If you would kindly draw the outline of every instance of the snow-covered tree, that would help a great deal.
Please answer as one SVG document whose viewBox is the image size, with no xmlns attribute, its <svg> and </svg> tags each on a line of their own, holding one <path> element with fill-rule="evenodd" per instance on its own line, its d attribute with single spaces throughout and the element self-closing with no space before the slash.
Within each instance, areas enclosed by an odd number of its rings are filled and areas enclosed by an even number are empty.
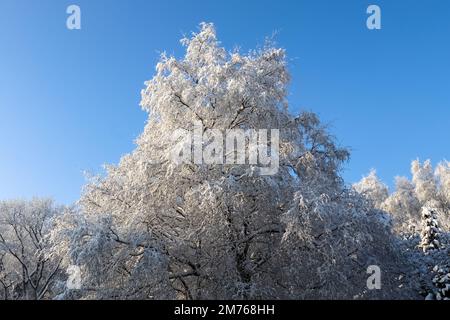
<svg viewBox="0 0 450 320">
<path fill-rule="evenodd" d="M 391 215 L 393 219 L 393 229 L 402 239 L 401 245 L 402 249 L 407 255 L 411 265 L 417 271 L 415 277 L 419 287 L 420 294 L 427 299 L 443 299 L 448 298 L 449 292 L 448 276 L 450 227 L 449 218 L 450 209 L 448 199 L 450 183 L 450 166 L 448 162 L 441 162 L 434 171 L 429 160 L 422 164 L 417 160 L 411 164 L 412 181 L 402 177 L 397 178 L 395 192 L 389 195 L 378 207 Z M 371 190 L 370 186 L 375 184 L 375 177 L 370 180 L 366 179 L 355 185 L 358 192 L 370 198 L 375 203 L 376 196 L 366 190 Z"/>
<path fill-rule="evenodd" d="M 305 112 L 295 117 L 289 113 L 286 97 L 289 78 L 284 51 L 269 44 L 245 55 L 237 51 L 229 53 L 219 45 L 213 24 L 203 23 L 199 32 L 182 41 L 187 53 L 181 60 L 163 54 L 157 66 L 155 75 L 142 92 L 142 108 L 149 113 L 148 121 L 134 151 L 123 157 L 117 166 L 107 166 L 107 176 L 93 178 L 86 187 L 80 201 L 81 213 L 62 216 L 52 238 L 58 255 L 66 254 L 69 259 L 66 263 L 79 265 L 83 272 L 82 296 L 90 298 L 150 299 L 167 298 L 190 299 L 309 298 L 397 297 L 410 294 L 408 283 L 398 292 L 398 275 L 402 273 L 405 262 L 397 249 L 381 212 L 372 208 L 361 196 L 346 188 L 339 175 L 340 166 L 349 158 L 348 150 L 339 147 L 314 114 Z M 274 175 L 263 175 L 256 165 L 216 164 L 173 161 L 174 133 L 181 129 L 191 133 L 200 122 L 207 147 L 213 140 L 206 135 L 213 129 L 228 132 L 232 129 L 252 130 L 279 129 L 279 169 Z M 384 269 L 383 290 L 368 292 L 366 287 L 367 267 L 373 263 Z"/>
<path fill-rule="evenodd" d="M 361 181 L 353 185 L 353 188 L 359 193 L 363 195 L 369 199 L 373 204 L 376 208 L 381 209 L 383 204 L 389 196 L 389 192 L 388 188 L 385 184 L 381 182 L 377 175 L 375 170 L 371 170 L 370 175 L 363 177 Z"/>
<path fill-rule="evenodd" d="M 35 199 L 31 201 L 18 200 L 14 201 L 0 201 L 0 299 L 46 299 L 52 296 L 52 287 L 56 279 L 60 274 L 60 258 L 51 254 L 51 246 L 48 240 L 48 235 L 51 230 L 53 218 L 59 214 L 62 209 L 55 206 L 51 200 L 45 199 Z"/>
<path fill-rule="evenodd" d="M 441 227 L 448 232 L 450 232 L 450 162 L 446 161 L 439 164 L 436 169 L 435 172 L 438 182 L 438 195 L 437 197 L 440 205 L 440 209 L 442 213 L 440 220 Z"/>
<path fill-rule="evenodd" d="M 437 220 L 445 232 L 450 232 L 450 207 L 449 203 L 450 177 L 450 166 L 448 162 L 444 162 L 438 165 L 434 172 L 430 160 L 425 161 L 422 165 L 419 160 L 414 160 L 411 165 L 412 181 L 405 177 L 397 177 L 396 182 L 395 191 L 387 196 L 387 189 L 383 183 L 379 181 L 374 172 L 369 175 L 353 186 L 354 189 L 368 198 L 378 208 L 391 214 L 393 218 L 395 232 L 405 235 L 408 234 L 413 235 L 421 231 L 422 227 L 422 215 L 423 209 L 432 201 L 434 208 L 438 211 Z"/>
<path fill-rule="evenodd" d="M 414 184 L 405 177 L 396 177 L 396 191 L 388 197 L 382 205 L 381 208 L 392 215 L 394 223 L 394 229 L 398 231 L 398 233 L 405 234 L 415 234 L 416 231 L 420 230 L 421 222 L 421 218 L 420 214 L 422 205 L 416 195 Z"/>
<path fill-rule="evenodd" d="M 432 281 L 434 286 L 434 289 L 432 293 L 430 293 L 431 297 L 437 300 L 450 300 L 450 263 L 448 259 L 446 264 L 442 266 L 437 265 L 433 268 L 433 272 L 434 276 Z"/>
<path fill-rule="evenodd" d="M 438 224 L 437 217 L 437 209 L 429 204 L 422 208 L 422 221 L 421 242 L 419 246 L 425 252 L 429 252 L 427 251 L 431 250 L 441 249 L 441 231 Z"/>
<path fill-rule="evenodd" d="M 437 194 L 437 190 L 436 181 L 432 166 L 430 160 L 426 160 L 422 165 L 419 160 L 413 161 L 411 166 L 412 180 L 415 186 L 415 191 L 418 198 L 422 203 L 426 203 L 426 202 L 431 200 L 436 199 Z"/>
</svg>

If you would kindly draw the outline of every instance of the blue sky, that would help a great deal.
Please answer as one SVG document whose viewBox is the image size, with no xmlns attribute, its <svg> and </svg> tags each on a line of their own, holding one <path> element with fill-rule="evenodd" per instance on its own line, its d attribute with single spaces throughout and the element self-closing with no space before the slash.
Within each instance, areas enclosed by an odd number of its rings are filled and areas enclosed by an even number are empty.
<svg viewBox="0 0 450 320">
<path fill-rule="evenodd" d="M 245 51 L 261 44 L 266 37 L 278 30 L 277 43 L 288 51 L 292 76 L 290 100 L 292 112 L 305 109 L 317 112 L 342 145 L 352 148 L 352 158 L 342 173 L 347 182 L 354 182 L 374 167 L 384 181 L 391 184 L 395 175 L 409 175 L 409 162 L 416 158 L 431 158 L 435 163 L 450 156 L 450 2 L 446 0 L 372 1 L 353 0 L 337 1 L 293 1 L 229 0 L 225 1 L 51 0 L 0 0 L 0 199 L 39 196 L 52 196 L 61 204 L 76 201 L 84 184 L 83 171 L 100 172 L 103 163 L 117 163 L 121 155 L 134 149 L 133 141 L 143 129 L 147 115 L 138 106 L 143 82 L 151 78 L 160 52 L 164 50 L 179 57 L 183 52 L 178 39 L 196 29 L 200 21 L 214 22 L 223 45 L 230 49 L 239 46 Z M 382 30 L 371 31 L 366 28 L 366 8 L 371 4 L 380 5 L 382 12 Z M 66 27 L 66 8 L 71 4 L 80 5 L 82 13 L 82 29 L 69 31 Z"/>
</svg>

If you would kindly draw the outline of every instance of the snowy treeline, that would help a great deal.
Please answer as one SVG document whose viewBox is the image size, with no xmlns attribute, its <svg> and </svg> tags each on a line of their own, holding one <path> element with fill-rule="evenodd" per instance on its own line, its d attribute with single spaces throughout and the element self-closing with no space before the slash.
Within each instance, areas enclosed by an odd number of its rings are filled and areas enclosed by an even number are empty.
<svg viewBox="0 0 450 320">
<path fill-rule="evenodd" d="M 416 265 L 418 276 L 420 282 L 422 294 L 429 293 L 428 298 L 450 298 L 450 251 L 449 247 L 450 241 L 450 162 L 446 161 L 441 163 L 434 170 L 429 159 L 422 164 L 417 160 L 412 162 L 411 167 L 412 181 L 404 177 L 396 177 L 396 187 L 393 193 L 389 193 L 387 186 L 381 182 L 374 171 L 352 186 L 356 191 L 365 196 L 374 207 L 390 214 L 392 218 L 392 226 L 394 233 L 402 240 L 401 247 L 405 249 L 411 263 Z"/>
<path fill-rule="evenodd" d="M 413 182 L 398 178 L 397 189 L 392 195 L 373 173 L 351 188 L 340 178 L 340 169 L 349 157 L 349 152 L 338 145 L 313 113 L 289 114 L 286 97 L 289 80 L 285 51 L 269 44 L 245 55 L 238 51 L 228 52 L 219 45 L 213 24 L 202 24 L 199 32 L 182 41 L 187 53 L 182 59 L 162 55 L 153 78 L 142 92 L 141 107 L 149 113 L 148 121 L 134 151 L 123 157 L 118 165 L 108 165 L 106 175 L 90 178 L 76 207 L 58 208 L 50 200 L 8 201 L 0 203 L 0 298 L 11 299 L 353 299 L 404 299 L 444 298 L 448 291 L 448 242 L 450 203 L 450 167 L 448 163 L 440 164 L 435 175 L 429 163 L 413 162 Z M 199 120 L 205 129 L 279 129 L 279 169 L 276 175 L 261 175 L 257 166 L 178 163 L 171 161 L 172 133 L 178 129 L 191 130 Z M 367 285 L 367 268 L 372 265 L 379 266 L 382 272 L 381 290 L 368 290 Z M 70 289 L 65 285 L 67 268 L 74 265 L 81 269 L 81 289 Z"/>
</svg>

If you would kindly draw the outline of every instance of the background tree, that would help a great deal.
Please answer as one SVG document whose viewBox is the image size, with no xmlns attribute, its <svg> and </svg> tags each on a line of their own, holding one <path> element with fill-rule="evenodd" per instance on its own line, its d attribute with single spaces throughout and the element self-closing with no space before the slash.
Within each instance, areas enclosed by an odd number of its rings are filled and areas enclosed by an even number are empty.
<svg viewBox="0 0 450 320">
<path fill-rule="evenodd" d="M 353 186 L 354 189 L 372 202 L 376 208 L 390 213 L 393 218 L 394 224 L 394 228 L 398 234 L 419 234 L 422 229 L 422 212 L 427 205 L 431 203 L 437 212 L 436 218 L 445 233 L 450 231 L 450 208 L 449 204 L 450 176 L 450 166 L 448 162 L 442 162 L 433 170 L 430 159 L 421 164 L 419 160 L 414 160 L 411 165 L 412 181 L 405 177 L 397 177 L 395 189 L 393 193 L 387 195 L 388 189 L 378 178 L 374 172 L 369 175 Z"/>
<path fill-rule="evenodd" d="M 416 194 L 415 185 L 405 177 L 397 177 L 395 186 L 396 190 L 381 204 L 380 208 L 388 212 L 392 215 L 394 223 L 394 229 L 400 234 L 414 234 L 420 230 L 421 226 L 421 218 L 420 214 L 422 205 Z"/>
<path fill-rule="evenodd" d="M 410 263 L 416 271 L 414 276 L 420 286 L 419 293 L 428 299 L 444 299 L 449 295 L 448 275 L 450 256 L 448 244 L 450 239 L 450 225 L 449 221 L 450 211 L 448 196 L 450 171 L 448 162 L 441 162 L 434 171 L 429 160 L 422 164 L 417 160 L 411 164 L 412 181 L 402 177 L 397 178 L 395 192 L 390 195 L 380 204 L 379 192 L 371 191 L 383 184 L 372 174 L 354 186 L 354 188 L 379 208 L 389 213 L 393 219 L 394 230 L 400 237 L 402 250 L 406 252 Z"/>
<path fill-rule="evenodd" d="M 377 175 L 375 170 L 371 170 L 370 175 L 363 177 L 361 181 L 353 185 L 354 190 L 366 197 L 371 201 L 376 208 L 381 209 L 384 203 L 387 199 L 389 195 L 389 191 L 387 186 L 381 182 Z"/>
<path fill-rule="evenodd" d="M 60 258 L 50 255 L 51 249 L 47 237 L 52 227 L 52 220 L 62 209 L 55 207 L 52 201 L 47 199 L 35 199 L 31 201 L 6 201 L 0 202 L 0 297 L 4 299 L 44 299 L 52 296 L 52 286 L 60 271 Z"/>
<path fill-rule="evenodd" d="M 430 250 L 437 250 L 441 248 L 441 231 L 438 224 L 437 217 L 437 212 L 435 208 L 431 207 L 431 205 L 428 205 L 423 208 L 422 213 L 422 221 L 421 242 L 419 246 L 426 254 Z"/>
</svg>

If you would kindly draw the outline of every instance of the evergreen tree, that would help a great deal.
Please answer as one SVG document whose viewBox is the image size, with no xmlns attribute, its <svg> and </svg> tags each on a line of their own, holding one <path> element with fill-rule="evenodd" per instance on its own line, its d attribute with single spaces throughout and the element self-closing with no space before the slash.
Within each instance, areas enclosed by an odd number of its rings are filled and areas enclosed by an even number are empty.
<svg viewBox="0 0 450 320">
<path fill-rule="evenodd" d="M 437 210 L 426 205 L 422 210 L 422 222 L 421 241 L 418 247 L 422 248 L 423 252 L 426 253 L 430 250 L 435 250 L 441 248 L 440 237 L 440 232 L 437 219 Z"/>
</svg>

